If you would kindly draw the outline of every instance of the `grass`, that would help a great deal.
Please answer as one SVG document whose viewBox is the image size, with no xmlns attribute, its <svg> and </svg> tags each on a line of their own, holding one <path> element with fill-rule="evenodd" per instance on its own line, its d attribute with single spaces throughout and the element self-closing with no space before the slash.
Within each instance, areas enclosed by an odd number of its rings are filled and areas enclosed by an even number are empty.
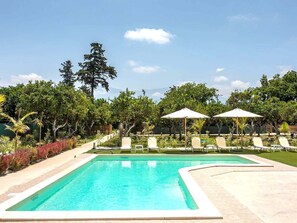
<svg viewBox="0 0 297 223">
<path fill-rule="evenodd" d="M 259 156 L 263 158 L 269 159 L 275 161 L 289 165 L 297 167 L 297 152 L 290 152 L 282 151 L 280 152 L 264 153 L 256 154 Z"/>
</svg>

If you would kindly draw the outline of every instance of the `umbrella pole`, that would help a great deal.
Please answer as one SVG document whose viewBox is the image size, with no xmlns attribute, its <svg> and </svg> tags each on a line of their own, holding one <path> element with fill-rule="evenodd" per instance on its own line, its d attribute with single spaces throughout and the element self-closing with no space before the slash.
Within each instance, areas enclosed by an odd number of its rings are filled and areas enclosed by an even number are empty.
<svg viewBox="0 0 297 223">
<path fill-rule="evenodd" d="M 237 116 L 236 125 L 237 131 L 236 129 L 237 133 L 237 137 L 238 135 L 238 118 Z"/>
<path fill-rule="evenodd" d="M 187 140 L 186 127 L 186 119 L 185 117 L 184 126 L 185 140 L 185 149 L 187 144 Z"/>
</svg>

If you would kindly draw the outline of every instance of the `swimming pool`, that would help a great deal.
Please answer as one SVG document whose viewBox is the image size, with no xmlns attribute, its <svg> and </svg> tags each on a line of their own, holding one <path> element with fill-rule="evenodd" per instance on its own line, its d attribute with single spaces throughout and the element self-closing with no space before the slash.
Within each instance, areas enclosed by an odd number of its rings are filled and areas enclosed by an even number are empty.
<svg viewBox="0 0 297 223">
<path fill-rule="evenodd" d="M 82 166 L 24 200 L 8 209 L 7 211 L 79 211 L 129 210 L 195 210 L 199 209 L 180 177 L 178 170 L 185 167 L 210 164 L 255 164 L 255 162 L 239 156 L 124 156 L 98 156 Z"/>
</svg>

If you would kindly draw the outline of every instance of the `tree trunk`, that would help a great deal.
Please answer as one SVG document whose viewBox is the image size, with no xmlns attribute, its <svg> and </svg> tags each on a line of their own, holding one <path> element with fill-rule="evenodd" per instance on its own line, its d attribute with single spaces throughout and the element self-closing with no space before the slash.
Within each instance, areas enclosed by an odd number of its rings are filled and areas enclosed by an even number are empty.
<svg viewBox="0 0 297 223">
<path fill-rule="evenodd" d="M 41 146 L 41 125 L 39 128 L 39 143 Z"/>
<path fill-rule="evenodd" d="M 69 128 L 69 137 L 72 137 L 73 136 L 76 131 L 77 133 L 78 127 L 78 122 L 77 120 L 75 124 L 75 128 L 71 133 L 71 128 Z"/>
<path fill-rule="evenodd" d="M 92 121 L 88 129 L 89 129 L 89 135 L 93 134 L 92 133 L 92 127 L 94 126 L 95 122 L 93 119 Z"/>
<path fill-rule="evenodd" d="M 67 125 L 67 121 L 62 125 L 60 125 L 56 126 L 56 119 L 55 119 L 52 126 L 53 134 L 53 141 L 56 141 L 56 134 L 59 129 L 65 127 L 66 123 Z"/>
<path fill-rule="evenodd" d="M 134 128 L 136 123 L 134 122 L 131 127 L 127 130 L 126 135 L 127 137 L 132 129 L 133 128 Z"/>
</svg>

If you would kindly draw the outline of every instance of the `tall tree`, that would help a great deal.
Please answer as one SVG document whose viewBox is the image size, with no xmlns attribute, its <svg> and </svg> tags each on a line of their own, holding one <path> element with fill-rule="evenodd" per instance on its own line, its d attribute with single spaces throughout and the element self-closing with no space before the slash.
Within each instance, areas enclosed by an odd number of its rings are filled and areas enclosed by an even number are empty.
<svg viewBox="0 0 297 223">
<path fill-rule="evenodd" d="M 61 63 L 62 67 L 63 68 L 59 69 L 60 72 L 63 79 L 62 83 L 66 84 L 64 85 L 74 86 L 74 84 L 76 80 L 75 75 L 72 70 L 72 68 L 73 66 L 71 61 L 69 60 L 68 60 L 63 63 Z"/>
<path fill-rule="evenodd" d="M 78 78 L 85 86 L 89 87 L 91 97 L 94 97 L 94 90 L 100 85 L 107 91 L 109 91 L 109 84 L 107 80 L 110 79 L 108 78 L 113 79 L 117 77 L 117 73 L 114 67 L 110 66 L 107 65 L 107 60 L 105 56 L 104 55 L 105 50 L 102 49 L 102 44 L 96 43 L 91 43 L 91 47 L 90 54 L 85 54 L 84 57 L 84 61 L 83 63 L 79 63 L 80 69 L 77 74 Z"/>
</svg>

